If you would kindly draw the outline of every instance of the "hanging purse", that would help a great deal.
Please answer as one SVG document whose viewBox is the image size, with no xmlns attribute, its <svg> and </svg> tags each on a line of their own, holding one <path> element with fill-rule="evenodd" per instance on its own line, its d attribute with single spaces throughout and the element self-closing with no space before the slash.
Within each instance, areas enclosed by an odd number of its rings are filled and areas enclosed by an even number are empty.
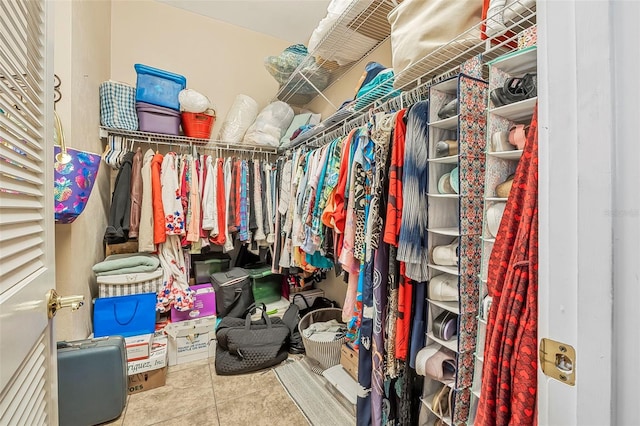
<svg viewBox="0 0 640 426">
<path fill-rule="evenodd" d="M 65 144 L 63 132 L 59 117 L 54 110 L 55 126 L 54 165 L 54 207 L 56 223 L 65 224 L 72 223 L 83 212 L 93 188 L 100 164 L 101 156 L 93 153 L 67 148 Z"/>
</svg>

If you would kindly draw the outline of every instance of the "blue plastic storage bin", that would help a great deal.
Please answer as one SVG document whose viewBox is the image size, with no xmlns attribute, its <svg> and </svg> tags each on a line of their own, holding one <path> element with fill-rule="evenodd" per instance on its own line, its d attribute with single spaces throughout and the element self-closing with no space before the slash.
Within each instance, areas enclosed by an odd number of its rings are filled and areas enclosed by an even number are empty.
<svg viewBox="0 0 640 426">
<path fill-rule="evenodd" d="M 170 108 L 179 111 L 180 108 L 178 96 L 180 91 L 186 88 L 186 78 L 180 75 L 140 64 L 135 64 L 134 67 L 137 73 L 136 96 L 136 101 Z"/>
</svg>

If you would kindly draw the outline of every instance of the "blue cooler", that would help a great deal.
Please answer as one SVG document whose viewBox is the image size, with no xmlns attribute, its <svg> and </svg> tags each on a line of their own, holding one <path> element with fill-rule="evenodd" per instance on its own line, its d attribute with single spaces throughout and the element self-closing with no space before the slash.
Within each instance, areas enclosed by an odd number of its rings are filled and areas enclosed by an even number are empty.
<svg viewBox="0 0 640 426">
<path fill-rule="evenodd" d="M 186 88 L 186 78 L 181 75 L 140 64 L 135 64 L 134 67 L 137 73 L 136 95 L 135 102 L 142 102 L 168 108 L 179 111 L 180 107 L 178 96 L 180 92 Z"/>
</svg>

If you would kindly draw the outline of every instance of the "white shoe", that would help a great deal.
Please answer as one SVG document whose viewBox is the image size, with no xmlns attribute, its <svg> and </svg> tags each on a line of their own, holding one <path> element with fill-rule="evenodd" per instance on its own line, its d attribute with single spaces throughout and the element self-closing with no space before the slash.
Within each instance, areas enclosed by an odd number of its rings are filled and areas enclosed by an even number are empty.
<svg viewBox="0 0 640 426">
<path fill-rule="evenodd" d="M 429 299 L 437 301 L 458 301 L 458 280 L 457 276 L 445 273 L 434 277 L 429 281 L 428 294 Z"/>
<path fill-rule="evenodd" d="M 506 205 L 506 203 L 502 202 L 492 204 L 487 210 L 486 213 L 486 220 L 487 230 L 491 236 L 491 237 L 495 238 L 497 235 L 501 221 Z"/>
<path fill-rule="evenodd" d="M 432 260 L 434 264 L 444 266 L 458 266 L 458 254 L 459 240 L 456 238 L 453 242 L 448 245 L 438 246 L 434 246 L 432 254 Z"/>
</svg>

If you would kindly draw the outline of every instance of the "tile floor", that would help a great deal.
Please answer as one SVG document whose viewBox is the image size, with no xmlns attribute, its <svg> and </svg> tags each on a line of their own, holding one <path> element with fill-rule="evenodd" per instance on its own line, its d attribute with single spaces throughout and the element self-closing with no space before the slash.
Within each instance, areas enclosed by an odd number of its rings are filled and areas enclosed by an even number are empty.
<svg viewBox="0 0 640 426">
<path fill-rule="evenodd" d="M 215 373 L 214 358 L 210 359 L 169 367 L 165 386 L 128 396 L 126 408 L 122 415 L 107 425 L 128 426 L 167 425 L 182 425 L 243 426 L 247 425 L 284 426 L 306 426 L 308 422 L 280 384 L 273 370 L 268 370 L 246 375 L 234 376 L 219 376 Z"/>
</svg>

